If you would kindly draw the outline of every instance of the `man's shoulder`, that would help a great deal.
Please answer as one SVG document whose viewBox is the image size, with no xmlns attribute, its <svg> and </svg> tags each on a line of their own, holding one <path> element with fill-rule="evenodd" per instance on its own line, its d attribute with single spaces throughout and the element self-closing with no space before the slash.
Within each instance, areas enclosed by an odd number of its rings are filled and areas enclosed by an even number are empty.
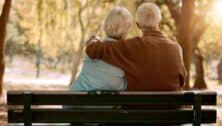
<svg viewBox="0 0 222 126">
<path fill-rule="evenodd" d="M 182 52 L 183 54 L 182 48 L 178 42 L 171 40 L 168 41 L 169 46 L 171 46 L 171 50 L 172 49 L 177 52 L 179 52 L 180 56 L 183 57 L 183 56 Z"/>
<path fill-rule="evenodd" d="M 182 50 L 182 49 L 179 43 L 175 41 L 171 41 L 171 44 L 177 48 L 177 49 Z"/>
<path fill-rule="evenodd" d="M 166 39 L 166 43 L 175 47 L 180 48 L 181 48 L 180 44 L 176 41 L 170 40 L 171 39 Z"/>
</svg>

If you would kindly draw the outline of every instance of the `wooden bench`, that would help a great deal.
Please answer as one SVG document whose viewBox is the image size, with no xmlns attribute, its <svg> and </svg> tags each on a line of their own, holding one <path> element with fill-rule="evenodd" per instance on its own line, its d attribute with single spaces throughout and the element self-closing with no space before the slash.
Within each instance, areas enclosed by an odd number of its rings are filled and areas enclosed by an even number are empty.
<svg viewBox="0 0 222 126">
<path fill-rule="evenodd" d="M 7 93 L 8 115 L 8 120 L 9 124 L 18 123 L 24 123 L 25 126 L 30 126 L 34 123 L 70 123 L 78 125 L 89 123 L 94 123 L 104 125 L 110 125 L 114 126 L 117 125 L 136 125 L 159 124 L 183 124 L 190 123 L 195 126 L 199 126 L 205 123 L 216 123 L 216 112 L 215 108 L 216 102 L 216 92 L 97 92 L 86 92 L 42 91 L 10 91 Z M 191 107 L 181 109 L 151 109 L 147 108 L 139 109 L 129 109 L 131 110 L 123 109 L 117 106 L 124 106 L 127 105 L 149 105 L 156 106 L 154 105 L 162 106 L 187 105 Z M 88 106 L 74 109 L 65 109 L 61 107 L 61 105 L 65 105 Z M 116 106 L 118 107 L 105 108 L 103 106 Z M 60 107 L 57 108 L 53 105 L 59 105 Z M 215 107 L 203 107 L 204 106 L 208 106 L 210 105 Z M 89 106 L 99 106 L 91 108 Z"/>
</svg>

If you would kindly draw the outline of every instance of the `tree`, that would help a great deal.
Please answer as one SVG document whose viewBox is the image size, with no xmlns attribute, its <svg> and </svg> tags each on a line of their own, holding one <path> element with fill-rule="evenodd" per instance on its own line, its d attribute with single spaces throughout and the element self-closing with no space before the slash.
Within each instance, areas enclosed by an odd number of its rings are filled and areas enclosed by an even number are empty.
<svg viewBox="0 0 222 126">
<path fill-rule="evenodd" d="M 188 74 L 186 80 L 185 89 L 189 89 L 190 87 L 189 83 L 190 77 L 189 71 L 190 69 L 191 60 L 194 53 L 194 51 L 199 43 L 201 37 L 205 32 L 208 27 L 208 23 L 205 19 L 207 14 L 208 9 L 212 6 L 212 1 L 206 1 L 184 0 L 179 0 L 175 1 L 169 0 L 165 0 L 166 4 L 170 12 L 173 19 L 174 19 L 177 30 L 177 39 L 183 50 L 183 54 L 184 62 Z M 195 3 L 199 3 L 196 5 L 195 7 Z M 197 76 L 202 76 L 203 74 L 199 75 Z M 201 82 L 199 80 L 195 82 Z M 179 5 L 181 4 L 182 6 Z"/>
<path fill-rule="evenodd" d="M 203 89 L 207 88 L 207 86 L 206 82 L 204 78 L 204 72 L 203 61 L 204 59 L 202 54 L 199 48 L 197 48 L 196 50 L 195 48 L 194 57 L 194 61 L 196 68 L 195 66 L 196 76 L 196 80 L 195 80 L 193 88 L 196 89 Z"/>
<path fill-rule="evenodd" d="M 12 49 L 14 54 L 24 55 L 29 58 L 31 58 L 33 63 L 36 67 L 36 75 L 39 75 L 40 69 L 47 68 L 51 69 L 70 70 L 72 66 L 75 62 L 74 69 L 78 68 L 83 54 L 84 40 L 91 35 L 97 33 L 101 34 L 100 26 L 102 19 L 108 10 L 114 2 L 105 0 L 98 1 L 90 0 L 66 0 L 62 1 L 58 0 L 28 0 L 26 1 L 14 1 L 15 3 L 12 8 L 13 12 L 13 20 L 10 24 L 11 28 L 10 35 L 9 39 L 13 45 L 18 45 L 17 49 L 21 49 L 20 53 L 15 53 L 19 51 L 17 51 L 8 44 L 10 49 Z M 7 54 L 10 54 L 8 50 Z M 80 11 L 80 7 L 82 8 Z"/>
<path fill-rule="evenodd" d="M 192 53 L 192 34 L 193 36 L 192 29 L 192 25 L 194 6 L 194 0 L 184 0 L 182 1 L 181 16 L 176 20 L 180 20 L 178 21 L 176 21 L 180 24 L 180 28 L 178 30 L 178 37 L 177 37 L 180 44 L 183 50 L 184 63 L 187 70 L 188 71 L 190 70 L 190 66 Z M 189 88 L 189 72 L 188 72 L 186 80 L 185 88 Z"/>
<path fill-rule="evenodd" d="M 204 73 L 203 60 L 204 62 L 203 54 L 201 50 L 198 46 L 200 42 L 201 38 L 210 26 L 211 24 L 206 20 L 208 12 L 211 8 L 213 4 L 213 2 L 212 0 L 205 3 L 203 2 L 199 2 L 199 5 L 196 10 L 198 10 L 198 14 L 195 15 L 193 23 L 194 29 L 193 40 L 193 46 L 192 50 L 194 59 L 196 73 L 196 77 L 195 79 L 193 88 L 198 89 L 206 89 L 207 87 L 207 85 L 204 77 Z"/>
<path fill-rule="evenodd" d="M 220 82 L 222 82 L 222 59 L 221 59 L 218 64 L 217 66 L 217 70 L 218 80 Z"/>
<path fill-rule="evenodd" d="M 104 8 L 98 7 L 103 5 L 100 4 L 104 4 L 107 2 L 113 2 L 111 1 L 96 1 L 90 0 L 92 1 L 86 1 L 85 3 L 78 1 L 77 2 L 78 8 L 78 12 L 77 16 L 81 34 L 79 42 L 79 47 L 77 51 L 74 53 L 76 53 L 75 57 L 73 61 L 73 65 L 71 75 L 70 85 L 72 82 L 76 77 L 80 63 L 81 63 L 81 59 L 83 56 L 84 52 L 84 48 L 86 40 L 86 36 L 87 37 L 91 34 L 92 36 L 92 34 L 96 35 L 99 31 L 101 27 L 101 23 L 102 19 L 101 17 L 103 17 L 105 13 L 100 13 L 100 16 L 99 21 L 98 19 L 99 15 L 97 18 L 95 15 L 98 10 L 103 11 Z M 95 22 L 93 25 L 93 22 L 93 21 Z M 94 24 L 98 24 L 96 25 L 94 25 Z M 85 18 L 83 17 L 86 16 Z M 97 19 L 96 21 L 94 20 Z M 95 27 L 92 27 L 93 26 Z"/>
<path fill-rule="evenodd" d="M 5 66 L 4 57 L 4 47 L 5 41 L 6 31 L 7 23 L 9 19 L 9 14 L 11 6 L 11 0 L 5 0 L 5 4 L 4 2 L 2 13 L 0 17 L 0 29 L 1 27 L 0 32 L 0 95 L 2 95 L 3 85 L 3 79 Z"/>
<path fill-rule="evenodd" d="M 42 9 L 43 3 L 42 5 L 42 0 L 39 0 L 38 3 L 37 7 L 38 11 L 38 14 L 39 28 L 40 26 L 39 31 L 39 37 L 38 42 L 37 46 L 38 44 L 37 48 L 36 61 L 36 66 L 37 70 L 36 75 L 37 79 L 40 75 L 40 68 L 41 62 L 42 48 L 41 49 L 42 43 L 42 31 L 43 33 L 42 28 L 43 30 L 42 25 L 43 21 L 42 23 L 42 19 L 41 12 L 42 14 Z"/>
</svg>

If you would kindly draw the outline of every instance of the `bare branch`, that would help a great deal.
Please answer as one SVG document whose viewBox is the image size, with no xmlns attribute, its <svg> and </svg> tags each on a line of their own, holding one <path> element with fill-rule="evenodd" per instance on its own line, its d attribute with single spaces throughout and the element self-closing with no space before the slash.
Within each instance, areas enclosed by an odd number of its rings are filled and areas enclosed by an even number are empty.
<svg viewBox="0 0 222 126">
<path fill-rule="evenodd" d="M 82 16 L 82 12 L 85 7 L 84 5 L 83 8 L 80 2 L 79 3 L 79 7 L 78 14 L 79 24 L 80 22 L 81 33 L 82 33 L 80 42 L 82 43 L 84 41 L 85 33 L 83 21 Z M 80 46 L 80 48 L 81 48 L 81 47 Z"/>
<path fill-rule="evenodd" d="M 1 49 L 0 54 L 1 57 L 3 57 L 4 53 L 3 55 L 4 51 L 3 53 L 4 45 L 4 43 L 6 31 L 7 21 L 8 23 L 10 9 L 11 5 L 11 0 L 5 0 L 5 1 L 2 12 L 0 19 L 0 28 L 1 26 L 0 35 L 0 51 Z"/>
<path fill-rule="evenodd" d="M 180 20 L 179 22 L 180 18 L 180 10 L 177 8 L 176 7 L 173 2 L 172 0 L 165 0 L 165 2 L 170 12 L 172 17 L 175 21 L 175 22 L 178 27 Z"/>
<path fill-rule="evenodd" d="M 5 1 L 2 12 L 0 19 L 4 22 L 7 22 L 9 17 L 9 14 L 11 6 L 11 0 L 5 0 Z"/>
<path fill-rule="evenodd" d="M 4 46 L 6 34 L 6 27 L 8 22 L 10 9 L 11 7 L 11 0 L 5 0 L 5 2 L 3 8 L 2 13 L 0 17 L 0 29 L 1 27 L 0 34 L 0 97 L 2 94 L 2 92 L 3 78 L 5 66 L 4 57 Z"/>
<path fill-rule="evenodd" d="M 101 1 L 97 0 L 94 6 L 93 7 L 93 8 L 87 19 L 86 27 L 85 27 L 87 30 L 89 26 L 91 21 L 95 16 L 96 15 L 94 15 L 97 8 L 100 2 Z"/>
</svg>

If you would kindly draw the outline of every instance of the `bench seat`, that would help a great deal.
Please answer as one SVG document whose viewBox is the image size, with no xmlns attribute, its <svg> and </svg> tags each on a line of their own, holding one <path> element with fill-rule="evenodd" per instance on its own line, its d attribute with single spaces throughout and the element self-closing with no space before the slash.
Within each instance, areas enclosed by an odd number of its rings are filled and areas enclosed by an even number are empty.
<svg viewBox="0 0 222 126">
<path fill-rule="evenodd" d="M 23 123 L 27 126 L 31 126 L 32 123 L 68 123 L 77 124 L 94 123 L 108 125 L 128 125 L 167 124 L 185 124 L 190 123 L 196 126 L 200 126 L 201 124 L 212 123 L 216 123 L 216 112 L 215 108 L 202 107 L 205 106 L 216 106 L 216 92 L 195 91 L 173 92 L 120 92 L 104 91 L 82 92 L 60 91 L 9 91 L 7 94 L 8 114 L 8 121 L 10 124 L 17 123 Z M 150 109 L 150 107 L 139 109 L 138 108 L 132 109 L 123 109 L 119 106 L 127 106 L 126 105 L 139 106 L 137 105 L 168 106 L 189 106 L 181 109 Z M 85 106 L 87 107 L 69 109 L 60 106 Z M 115 107 L 107 108 L 103 106 L 117 106 Z M 59 106 L 61 107 L 52 107 L 54 106 Z"/>
</svg>

